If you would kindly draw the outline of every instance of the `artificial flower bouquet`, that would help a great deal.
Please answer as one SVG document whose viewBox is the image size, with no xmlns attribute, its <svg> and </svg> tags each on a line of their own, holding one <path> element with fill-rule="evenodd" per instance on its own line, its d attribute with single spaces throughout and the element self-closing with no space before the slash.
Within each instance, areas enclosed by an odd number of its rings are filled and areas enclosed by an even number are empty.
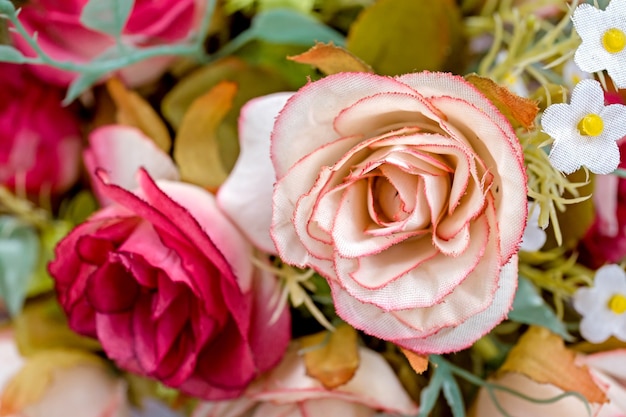
<svg viewBox="0 0 626 417">
<path fill-rule="evenodd" d="M 197 0 L 0 0 L 0 136 L 0 416 L 91 417 L 454 416 L 625 416 L 626 412 L 626 137 L 626 0 L 595 1 L 537 0 Z"/>
</svg>

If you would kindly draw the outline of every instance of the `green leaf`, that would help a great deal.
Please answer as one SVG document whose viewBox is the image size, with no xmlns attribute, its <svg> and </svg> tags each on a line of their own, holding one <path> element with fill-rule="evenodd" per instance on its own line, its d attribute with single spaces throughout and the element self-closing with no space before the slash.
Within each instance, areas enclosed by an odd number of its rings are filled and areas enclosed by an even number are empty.
<svg viewBox="0 0 626 417">
<path fill-rule="evenodd" d="M 292 10 L 279 8 L 267 10 L 256 15 L 250 28 L 239 35 L 215 54 L 212 58 L 219 58 L 233 53 L 250 41 L 259 40 L 277 44 L 312 46 L 317 42 L 332 42 L 341 46 L 346 42 L 343 35 L 311 17 Z"/>
<path fill-rule="evenodd" d="M 435 406 L 446 378 L 449 376 L 449 372 L 446 372 L 446 367 L 445 362 L 443 362 L 436 367 L 430 381 L 429 385 L 422 390 L 420 396 L 419 412 L 418 417 L 427 417 Z M 430 359 L 432 360 L 435 355 L 432 355 Z"/>
<path fill-rule="evenodd" d="M 94 30 L 111 35 L 115 37 L 119 37 L 127 21 L 135 0 L 90 0 L 84 7 L 81 14 L 80 21 L 83 25 Z"/>
<path fill-rule="evenodd" d="M 461 391 L 456 380 L 451 373 L 446 378 L 443 383 L 443 393 L 446 400 L 451 410 L 454 417 L 465 417 L 465 408 L 463 399 Z"/>
<path fill-rule="evenodd" d="M 0 62 L 13 63 L 21 64 L 25 62 L 26 60 L 24 56 L 20 51 L 13 47 L 8 45 L 0 45 Z"/>
<path fill-rule="evenodd" d="M 68 105 L 81 95 L 85 91 L 102 78 L 108 71 L 108 69 L 100 69 L 102 70 L 86 71 L 77 76 L 72 82 L 69 86 L 65 97 L 63 101 L 63 105 Z"/>
<path fill-rule="evenodd" d="M 0 221 L 0 296 L 6 303 L 10 314 L 14 316 L 21 310 L 26 294 L 30 278 L 37 264 L 39 252 L 39 242 L 37 234 L 33 228 L 10 216 L 1 216 Z"/>
<path fill-rule="evenodd" d="M 568 333 L 563 322 L 559 319 L 553 311 L 539 294 L 533 284 L 527 279 L 520 276 L 517 290 L 513 305 L 513 309 L 509 314 L 508 318 L 513 321 L 528 324 L 542 326 L 559 335 L 564 339 L 568 341 L 574 341 L 573 337 Z"/>
<path fill-rule="evenodd" d="M 387 75 L 396 75 L 423 70 L 446 70 L 461 69 L 463 39 L 461 14 L 454 0 L 379 0 L 360 14 L 350 28 L 347 39 L 347 49 L 372 66 L 377 73 Z"/>
<path fill-rule="evenodd" d="M 5 16 L 10 16 L 14 15 L 16 11 L 15 8 L 14 4 L 9 0 L 0 0 L 0 14 L 7 15 Z"/>
</svg>

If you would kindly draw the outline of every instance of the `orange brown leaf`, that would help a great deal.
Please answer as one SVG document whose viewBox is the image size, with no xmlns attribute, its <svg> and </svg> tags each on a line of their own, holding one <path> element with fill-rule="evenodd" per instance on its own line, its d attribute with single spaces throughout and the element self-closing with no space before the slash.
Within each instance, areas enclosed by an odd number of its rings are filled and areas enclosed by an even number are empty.
<svg viewBox="0 0 626 417">
<path fill-rule="evenodd" d="M 323 332 L 301 338 L 300 344 L 306 351 L 304 358 L 307 371 L 307 375 L 318 380 L 329 390 L 345 384 L 352 379 L 360 363 L 358 351 L 356 330 L 346 324 L 338 325 L 334 332 Z"/>
<path fill-rule="evenodd" d="M 111 78 L 106 82 L 107 89 L 113 100 L 117 108 L 116 118 L 118 123 L 135 127 L 141 130 L 148 137 L 152 139 L 159 148 L 168 153 L 171 146 L 171 139 L 168 130 L 166 126 L 160 117 L 147 101 L 138 94 L 127 89 L 119 79 L 115 78 Z"/>
<path fill-rule="evenodd" d="M 598 403 L 604 403 L 608 399 L 603 391 L 594 381 L 586 366 L 575 364 L 576 353 L 572 350 L 566 348 L 562 339 L 545 328 L 533 326 L 522 336 L 517 344 L 510 352 L 505 362 L 497 372 L 518 372 L 530 378 L 535 382 L 551 384 L 565 391 L 576 391 L 582 394 L 589 402 Z"/>
<path fill-rule="evenodd" d="M 217 135 L 218 127 L 231 108 L 237 89 L 237 84 L 227 81 L 222 81 L 206 93 L 193 101 L 184 116 L 176 137 L 174 152 L 174 158 L 180 168 L 182 179 L 200 186 L 213 190 L 220 186 L 226 178 L 228 174 L 221 159 Z"/>
<path fill-rule="evenodd" d="M 511 123 L 515 127 L 521 126 L 528 129 L 533 127 L 535 118 L 539 110 L 537 103 L 533 100 L 518 96 L 507 89 L 497 84 L 491 79 L 474 74 L 470 74 L 465 77 L 467 81 L 471 83 L 493 103 Z"/>
<path fill-rule="evenodd" d="M 413 370 L 418 374 L 422 374 L 428 367 L 428 355 L 421 355 L 406 349 L 400 348 L 402 352 L 408 360 Z"/>
<path fill-rule="evenodd" d="M 325 74 L 328 75 L 344 72 L 364 72 L 373 73 L 373 69 L 367 64 L 357 57 L 342 47 L 335 46 L 332 42 L 328 44 L 317 43 L 307 51 L 298 55 L 288 57 L 288 59 L 299 63 L 313 65 Z"/>
</svg>

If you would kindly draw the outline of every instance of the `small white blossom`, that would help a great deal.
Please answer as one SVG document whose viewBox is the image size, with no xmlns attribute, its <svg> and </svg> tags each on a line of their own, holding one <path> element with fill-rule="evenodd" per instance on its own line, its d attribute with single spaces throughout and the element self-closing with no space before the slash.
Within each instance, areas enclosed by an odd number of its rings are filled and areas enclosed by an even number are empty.
<svg viewBox="0 0 626 417">
<path fill-rule="evenodd" d="M 582 41 L 575 54 L 574 60 L 581 70 L 591 73 L 606 70 L 617 87 L 626 88 L 626 0 L 612 0 L 604 11 L 587 4 L 582 4 L 577 7 L 572 17 L 574 26 Z"/>
<path fill-rule="evenodd" d="M 543 131 L 552 137 L 554 141 L 549 157 L 552 164 L 555 168 L 567 174 L 574 172 L 582 166 L 586 166 L 591 172 L 598 174 L 609 174 L 617 168 L 620 161 L 620 153 L 616 141 L 626 135 L 626 106 L 620 104 L 604 105 L 604 93 L 600 84 L 596 80 L 581 80 L 575 87 L 572 93 L 570 104 L 560 103 L 549 106 L 544 112 L 541 122 Z"/>
<path fill-rule="evenodd" d="M 540 213 L 539 207 L 534 205 L 531 201 L 528 204 L 528 210 L 529 214 L 527 224 L 525 229 L 520 247 L 521 250 L 531 252 L 540 250 L 546 242 L 546 232 L 539 226 L 538 221 Z"/>
<path fill-rule="evenodd" d="M 573 295 L 573 306 L 583 317 L 580 323 L 580 333 L 587 340 L 593 343 L 601 343 L 612 335 L 623 341 L 626 341 L 626 273 L 618 265 L 612 264 L 604 266 L 597 270 L 593 287 L 580 289 Z"/>
<path fill-rule="evenodd" d="M 585 79 L 591 79 L 592 75 L 589 73 L 581 70 L 576 64 L 573 60 L 568 60 L 563 66 L 563 79 L 564 85 L 570 89 L 574 88 L 576 84 Z"/>
</svg>

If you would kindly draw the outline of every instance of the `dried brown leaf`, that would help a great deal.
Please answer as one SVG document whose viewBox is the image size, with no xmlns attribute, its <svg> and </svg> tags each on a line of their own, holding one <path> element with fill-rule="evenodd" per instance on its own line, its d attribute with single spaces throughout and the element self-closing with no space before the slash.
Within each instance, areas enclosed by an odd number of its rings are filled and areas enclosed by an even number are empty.
<svg viewBox="0 0 626 417">
<path fill-rule="evenodd" d="M 226 178 L 228 174 L 220 157 L 219 146 L 217 139 L 217 128 L 231 108 L 237 89 L 237 84 L 227 81 L 222 81 L 206 93 L 193 101 L 183 119 L 176 138 L 174 152 L 174 158 L 180 168 L 182 179 L 209 189 L 215 189 L 221 185 Z"/>
<path fill-rule="evenodd" d="M 562 339 L 548 330 L 542 327 L 533 326 L 521 337 L 517 344 L 510 352 L 505 362 L 497 372 L 515 372 L 523 374 L 538 383 L 544 383 L 551 384 L 565 391 L 576 391 L 583 395 L 589 402 L 598 403 L 604 403 L 608 399 L 603 391 L 594 381 L 586 366 L 575 364 L 576 353 L 572 350 L 566 348 Z"/>
<path fill-rule="evenodd" d="M 329 390 L 345 384 L 352 379 L 360 363 L 357 342 L 357 333 L 355 329 L 345 324 L 336 327 L 334 332 L 326 331 L 301 338 L 300 343 L 306 351 L 304 358 L 307 371 L 307 375 L 318 380 Z"/>
<path fill-rule="evenodd" d="M 288 57 L 288 59 L 299 63 L 313 65 L 325 74 L 328 75 L 344 72 L 364 72 L 373 73 L 373 69 L 367 64 L 347 50 L 343 48 L 336 46 L 332 42 L 328 44 L 317 43 L 307 51 L 298 55 Z"/>
<path fill-rule="evenodd" d="M 491 101 L 502 113 L 515 128 L 521 126 L 528 129 L 533 127 L 535 118 L 539 110 L 537 103 L 533 100 L 518 96 L 507 89 L 497 84 L 491 79 L 474 74 L 470 74 L 465 77 L 467 81 L 471 83 Z"/>
<path fill-rule="evenodd" d="M 165 152 L 169 152 L 171 145 L 171 139 L 167 128 L 161 118 L 145 99 L 138 94 L 127 89 L 119 79 L 115 78 L 111 78 L 106 82 L 107 89 L 113 100 L 117 108 L 116 118 L 118 123 L 135 127 L 141 130 L 145 135 L 153 140 L 157 146 Z"/>
</svg>

